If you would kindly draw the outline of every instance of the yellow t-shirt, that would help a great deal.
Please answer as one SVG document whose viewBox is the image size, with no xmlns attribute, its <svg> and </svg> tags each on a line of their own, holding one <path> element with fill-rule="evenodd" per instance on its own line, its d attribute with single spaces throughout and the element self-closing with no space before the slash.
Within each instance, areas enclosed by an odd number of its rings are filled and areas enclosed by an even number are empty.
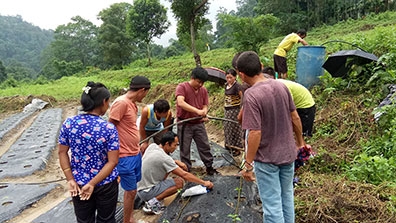
<svg viewBox="0 0 396 223">
<path fill-rule="evenodd" d="M 281 79 L 277 79 L 277 81 L 279 81 L 286 85 L 290 92 L 296 107 L 297 108 L 309 108 L 316 104 L 315 103 L 313 98 L 309 90 L 302 85 L 298 83 L 289 80 Z"/>
<path fill-rule="evenodd" d="M 295 33 L 290 33 L 292 34 L 287 35 L 280 43 L 274 53 L 274 54 L 282 57 L 286 57 L 287 52 L 291 50 L 291 49 L 301 38 L 300 36 Z"/>
</svg>

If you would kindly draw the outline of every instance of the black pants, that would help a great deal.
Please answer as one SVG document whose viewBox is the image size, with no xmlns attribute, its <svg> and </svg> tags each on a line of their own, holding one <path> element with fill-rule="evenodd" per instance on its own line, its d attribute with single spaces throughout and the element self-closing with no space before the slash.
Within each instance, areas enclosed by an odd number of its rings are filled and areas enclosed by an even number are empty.
<svg viewBox="0 0 396 223">
<path fill-rule="evenodd" d="M 96 186 L 89 200 L 80 200 L 80 196 L 73 197 L 73 201 L 74 209 L 77 219 L 77 223 L 115 223 L 115 215 L 118 198 L 118 184 L 116 179 L 112 182 L 101 186 Z"/>
<path fill-rule="evenodd" d="M 314 104 L 312 107 L 308 108 L 297 108 L 297 111 L 301 120 L 303 131 L 303 136 L 307 136 L 312 137 L 313 125 L 316 111 L 316 107 Z"/>
</svg>

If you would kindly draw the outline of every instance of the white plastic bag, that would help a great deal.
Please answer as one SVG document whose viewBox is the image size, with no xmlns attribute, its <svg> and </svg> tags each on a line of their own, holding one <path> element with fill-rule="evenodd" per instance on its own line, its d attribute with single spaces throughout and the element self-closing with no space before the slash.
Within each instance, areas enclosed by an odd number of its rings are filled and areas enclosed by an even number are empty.
<svg viewBox="0 0 396 223">
<path fill-rule="evenodd" d="M 199 185 L 195 185 L 197 186 L 194 186 L 185 190 L 182 194 L 181 196 L 184 198 L 185 197 L 199 195 L 207 193 L 207 188 L 205 186 Z"/>
</svg>

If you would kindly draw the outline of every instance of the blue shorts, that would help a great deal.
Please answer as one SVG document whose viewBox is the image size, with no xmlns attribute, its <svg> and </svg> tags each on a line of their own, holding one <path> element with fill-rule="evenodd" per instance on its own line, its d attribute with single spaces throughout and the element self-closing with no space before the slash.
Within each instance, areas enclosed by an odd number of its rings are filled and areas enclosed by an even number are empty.
<svg viewBox="0 0 396 223">
<path fill-rule="evenodd" d="M 129 191 L 136 190 L 137 188 L 137 184 L 141 179 L 141 175 L 142 157 L 140 152 L 138 155 L 134 156 L 129 156 L 120 158 L 117 167 L 121 180 L 120 182 L 122 187 L 125 191 Z"/>
</svg>

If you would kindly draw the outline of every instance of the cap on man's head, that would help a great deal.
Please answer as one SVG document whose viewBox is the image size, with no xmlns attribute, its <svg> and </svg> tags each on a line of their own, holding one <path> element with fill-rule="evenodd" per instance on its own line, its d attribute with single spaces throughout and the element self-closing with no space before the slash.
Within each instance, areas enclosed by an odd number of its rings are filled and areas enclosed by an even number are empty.
<svg viewBox="0 0 396 223">
<path fill-rule="evenodd" d="M 147 77 L 141 76 L 136 76 L 131 79 L 129 90 L 130 89 L 142 89 L 140 88 L 150 89 L 151 85 L 150 81 Z"/>
<path fill-rule="evenodd" d="M 208 73 L 204 68 L 200 67 L 197 67 L 193 69 L 191 75 L 192 78 L 202 80 L 200 81 L 204 82 L 208 80 Z"/>
</svg>

